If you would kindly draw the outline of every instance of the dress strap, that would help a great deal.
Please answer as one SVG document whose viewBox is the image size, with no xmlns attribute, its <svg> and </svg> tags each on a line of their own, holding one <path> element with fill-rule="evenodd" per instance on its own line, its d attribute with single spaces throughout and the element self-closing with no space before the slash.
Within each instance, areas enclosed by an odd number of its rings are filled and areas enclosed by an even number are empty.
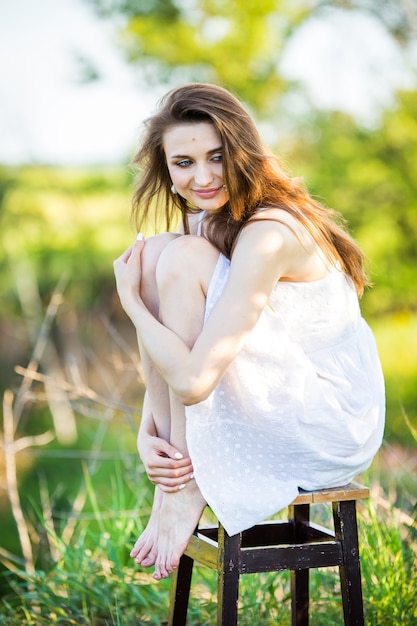
<svg viewBox="0 0 417 626">
<path fill-rule="evenodd" d="M 198 217 L 197 234 L 199 236 L 203 235 L 202 234 L 202 222 L 204 218 L 206 211 L 201 211 Z"/>
</svg>

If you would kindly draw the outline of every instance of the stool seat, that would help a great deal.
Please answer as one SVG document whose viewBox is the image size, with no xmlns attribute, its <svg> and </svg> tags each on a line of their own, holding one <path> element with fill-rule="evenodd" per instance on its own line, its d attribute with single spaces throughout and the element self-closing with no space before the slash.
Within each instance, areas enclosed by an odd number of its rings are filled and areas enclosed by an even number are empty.
<svg viewBox="0 0 417 626">
<path fill-rule="evenodd" d="M 238 621 L 239 574 L 291 570 L 291 609 L 293 626 L 308 626 L 309 616 L 309 568 L 339 566 L 344 618 L 344 624 L 348 626 L 363 626 L 364 622 L 356 512 L 356 500 L 369 497 L 369 488 L 351 482 L 346 486 L 315 491 L 302 491 L 290 505 L 288 520 L 268 521 L 230 537 L 221 524 L 211 527 L 197 528 L 193 535 L 176 571 L 173 575 L 168 626 L 185 626 L 187 613 L 192 571 L 194 561 L 217 571 L 218 580 L 217 597 L 217 626 L 236 626 Z M 310 505 L 326 502 L 332 503 L 334 531 L 310 522 Z"/>
</svg>

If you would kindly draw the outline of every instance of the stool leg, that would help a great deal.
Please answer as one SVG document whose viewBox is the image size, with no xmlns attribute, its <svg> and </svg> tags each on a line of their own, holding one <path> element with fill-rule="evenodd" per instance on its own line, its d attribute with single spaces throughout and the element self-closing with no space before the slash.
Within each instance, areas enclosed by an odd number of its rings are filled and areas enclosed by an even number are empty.
<svg viewBox="0 0 417 626">
<path fill-rule="evenodd" d="M 179 565 L 172 575 L 172 582 L 170 600 L 170 606 L 168 620 L 168 626 L 185 626 L 186 622 L 188 605 L 193 565 L 193 559 L 184 554 L 181 558 Z"/>
<path fill-rule="evenodd" d="M 308 626 L 309 622 L 309 569 L 304 569 L 302 570 L 291 570 L 291 604 L 292 626 Z"/>
<path fill-rule="evenodd" d="M 299 570 L 291 570 L 290 576 L 291 586 L 291 604 L 292 626 L 308 626 L 309 622 L 309 569 L 301 569 Z M 289 517 L 293 524 L 293 539 L 294 543 L 301 543 L 298 533 L 297 525 L 303 522 L 308 522 L 310 517 L 310 507 L 308 503 L 303 505 L 291 505 L 289 511 Z"/>
<path fill-rule="evenodd" d="M 240 556 L 242 537 L 241 533 L 230 537 L 219 522 L 218 549 L 218 585 L 217 608 L 217 626 L 236 626 L 238 617 L 238 605 L 239 583 L 241 559 Z"/>
<path fill-rule="evenodd" d="M 344 560 L 344 564 L 339 569 L 343 604 L 344 620 L 345 626 L 364 626 L 363 602 L 362 593 L 359 553 L 356 508 L 356 501 L 333 502 L 333 513 L 336 537 L 342 542 Z"/>
</svg>

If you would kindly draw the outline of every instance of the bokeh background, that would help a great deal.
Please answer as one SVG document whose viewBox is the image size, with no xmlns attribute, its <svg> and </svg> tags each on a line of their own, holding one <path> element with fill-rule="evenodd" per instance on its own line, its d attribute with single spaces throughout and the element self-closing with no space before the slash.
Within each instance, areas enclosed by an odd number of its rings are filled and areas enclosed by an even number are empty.
<svg viewBox="0 0 417 626">
<path fill-rule="evenodd" d="M 411 576 L 416 547 L 417 385 L 417 295 L 416 291 L 417 233 L 417 5 L 411 0 L 39 0 L 0 0 L 0 381 L 4 401 L 0 465 L 0 590 L 3 596 L 0 623 L 42 623 L 43 618 L 61 623 L 160 623 L 168 587 L 155 588 L 147 574 L 130 570 L 127 545 L 146 519 L 151 496 L 134 448 L 144 388 L 134 334 L 116 299 L 111 263 L 136 235 L 129 222 L 131 188 L 134 174 L 130 165 L 145 117 L 151 114 L 159 97 L 170 88 L 191 81 L 214 82 L 230 89 L 243 100 L 256 119 L 264 139 L 322 202 L 342 212 L 367 255 L 373 286 L 362 298 L 362 311 L 376 335 L 387 383 L 387 425 L 383 447 L 364 480 L 373 486 L 373 501 L 389 516 L 399 534 L 385 540 L 388 559 L 402 558 L 404 579 Z M 369 623 L 417 623 L 416 595 L 397 581 L 387 580 L 384 590 L 386 598 L 408 598 L 395 616 L 377 617 L 371 599 L 368 608 Z M 69 564 L 79 560 L 94 553 L 100 571 L 84 568 L 99 584 L 95 597 L 78 595 L 69 582 L 78 570 Z M 135 600 L 140 616 L 120 622 L 113 589 L 132 594 L 132 586 L 143 591 Z M 118 552 L 104 564 L 103 554 L 112 544 L 116 527 Z M 202 607 L 195 608 L 195 623 L 204 623 Z M 69 604 L 80 611 L 69 617 Z M 103 611 L 103 593 L 110 607 Z"/>
</svg>

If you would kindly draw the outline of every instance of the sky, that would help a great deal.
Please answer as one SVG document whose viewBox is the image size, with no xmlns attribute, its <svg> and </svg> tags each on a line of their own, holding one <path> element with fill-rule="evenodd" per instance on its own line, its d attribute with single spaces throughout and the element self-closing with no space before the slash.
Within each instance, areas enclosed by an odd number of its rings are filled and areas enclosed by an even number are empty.
<svg viewBox="0 0 417 626">
<path fill-rule="evenodd" d="M 25 163 L 48 163 L 60 165 L 87 165 L 126 162 L 135 149 L 141 123 L 151 112 L 165 88 L 150 88 L 141 83 L 137 72 L 127 64 L 120 49 L 115 44 L 117 24 L 99 19 L 84 0 L 0 0 L 0 163 L 14 165 Z M 372 120 L 381 107 L 389 105 L 394 89 L 410 84 L 410 76 L 404 68 L 404 59 L 376 21 L 353 14 L 334 14 L 324 20 L 314 19 L 302 28 L 289 44 L 280 64 L 286 77 L 302 81 L 312 102 L 321 108 L 345 110 L 365 122 Z M 82 83 L 80 58 L 88 58 L 99 71 L 100 79 L 91 83 Z"/>
</svg>

